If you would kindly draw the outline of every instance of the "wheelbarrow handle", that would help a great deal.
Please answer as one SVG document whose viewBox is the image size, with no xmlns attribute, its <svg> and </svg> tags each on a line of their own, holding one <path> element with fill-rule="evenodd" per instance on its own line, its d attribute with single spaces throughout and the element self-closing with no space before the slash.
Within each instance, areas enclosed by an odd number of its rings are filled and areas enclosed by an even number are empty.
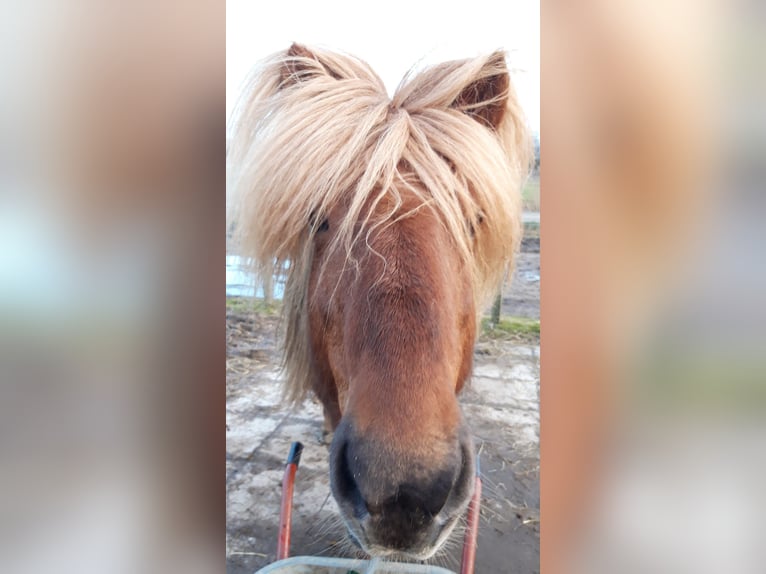
<svg viewBox="0 0 766 574">
<path fill-rule="evenodd" d="M 282 493 L 280 513 L 280 522 L 279 527 L 276 560 L 286 559 L 289 555 L 291 532 L 291 520 L 293 496 L 295 479 L 303 448 L 302 443 L 296 441 L 292 443 L 286 463 L 282 485 Z"/>
<path fill-rule="evenodd" d="M 474 574 L 474 566 L 477 546 L 477 542 L 481 500 L 482 482 L 480 476 L 479 460 L 477 456 L 477 463 L 474 493 L 468 508 L 467 521 L 467 525 L 465 530 L 461 568 L 461 574 Z"/>
</svg>

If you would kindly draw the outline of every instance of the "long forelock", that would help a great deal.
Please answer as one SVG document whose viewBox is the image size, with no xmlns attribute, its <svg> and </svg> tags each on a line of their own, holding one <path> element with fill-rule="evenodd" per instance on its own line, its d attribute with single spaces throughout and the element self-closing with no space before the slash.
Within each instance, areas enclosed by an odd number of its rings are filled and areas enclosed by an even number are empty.
<svg viewBox="0 0 766 574">
<path fill-rule="evenodd" d="M 323 53 L 337 72 L 284 86 L 285 54 L 272 58 L 254 76 L 235 117 L 235 133 L 229 153 L 233 169 L 231 180 L 235 199 L 233 214 L 240 251 L 264 274 L 289 267 L 284 305 L 287 315 L 286 363 L 290 398 L 299 401 L 309 381 L 307 299 L 312 225 L 316 226 L 334 206 L 344 205 L 342 220 L 333 222 L 333 238 L 329 248 L 343 250 L 347 262 L 354 263 L 352 253 L 357 243 L 366 241 L 371 227 L 387 224 L 404 215 L 394 208 L 382 214 L 374 208 L 385 200 L 385 205 L 403 205 L 403 194 L 413 195 L 437 214 L 472 273 L 478 304 L 497 288 L 520 240 L 519 190 L 527 168 L 524 150 L 508 153 L 525 135 L 517 113 L 494 131 L 460 110 L 435 104 L 433 92 L 434 75 L 439 76 L 440 90 L 448 97 L 476 73 L 482 62 L 469 60 L 462 67 L 453 63 L 448 75 L 436 68 L 409 77 L 390 100 L 382 83 L 365 64 L 349 56 Z"/>
</svg>

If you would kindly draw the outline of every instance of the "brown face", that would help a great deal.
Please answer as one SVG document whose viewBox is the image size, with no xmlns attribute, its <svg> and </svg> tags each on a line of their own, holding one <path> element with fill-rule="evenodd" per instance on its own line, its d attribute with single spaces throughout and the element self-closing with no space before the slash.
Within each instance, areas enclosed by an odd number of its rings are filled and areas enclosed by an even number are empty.
<svg viewBox="0 0 766 574">
<path fill-rule="evenodd" d="M 313 385 L 335 429 L 330 462 L 332 491 L 352 538 L 371 555 L 405 554 L 421 560 L 432 556 L 448 536 L 469 501 L 473 488 L 475 461 L 470 434 L 462 418 L 456 396 L 470 374 L 476 325 L 471 276 L 435 214 L 426 208 L 371 233 L 366 241 L 359 241 L 354 253 L 359 267 L 347 262 L 343 250 L 329 250 L 336 223 L 343 214 L 342 206 L 330 211 L 326 220 L 316 223 L 312 272 L 309 287 L 309 307 L 315 379 Z M 403 193 L 402 214 L 418 205 Z M 375 213 L 386 213 L 388 206 L 379 205 Z"/>
</svg>

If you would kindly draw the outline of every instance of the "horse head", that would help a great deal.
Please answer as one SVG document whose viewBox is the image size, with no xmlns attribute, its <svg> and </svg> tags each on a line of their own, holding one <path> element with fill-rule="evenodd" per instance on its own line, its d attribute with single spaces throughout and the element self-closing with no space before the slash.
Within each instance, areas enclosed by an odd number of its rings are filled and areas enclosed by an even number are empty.
<svg viewBox="0 0 766 574">
<path fill-rule="evenodd" d="M 285 296 L 287 389 L 291 399 L 300 399 L 311 389 L 320 400 L 334 435 L 330 451 L 331 488 L 352 538 L 370 555 L 403 554 L 420 560 L 431 557 L 447 538 L 472 497 L 475 457 L 470 433 L 456 397 L 470 376 L 478 316 L 487 295 L 497 288 L 519 242 L 520 187 L 527 170 L 530 146 L 502 52 L 438 65 L 406 78 L 391 99 L 376 74 L 364 63 L 347 55 L 295 45 L 270 59 L 258 70 L 240 107 L 238 130 L 231 153 L 239 171 L 235 185 L 242 191 L 238 218 L 244 244 L 251 256 L 271 273 L 274 262 L 288 267 Z"/>
</svg>

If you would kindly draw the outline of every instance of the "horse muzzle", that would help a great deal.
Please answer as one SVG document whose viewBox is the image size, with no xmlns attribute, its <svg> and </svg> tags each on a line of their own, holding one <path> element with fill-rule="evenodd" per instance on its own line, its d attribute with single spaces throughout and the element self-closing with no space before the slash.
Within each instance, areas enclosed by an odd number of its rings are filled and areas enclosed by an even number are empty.
<svg viewBox="0 0 766 574">
<path fill-rule="evenodd" d="M 433 556 L 448 538 L 468 504 L 473 493 L 475 468 L 475 455 L 468 428 L 462 422 L 456 437 L 435 449 L 439 456 L 411 455 L 380 441 L 359 436 L 350 420 L 343 420 L 336 430 L 331 447 L 331 487 L 342 517 L 354 542 L 372 556 L 402 555 L 413 559 L 424 560 Z"/>
</svg>

